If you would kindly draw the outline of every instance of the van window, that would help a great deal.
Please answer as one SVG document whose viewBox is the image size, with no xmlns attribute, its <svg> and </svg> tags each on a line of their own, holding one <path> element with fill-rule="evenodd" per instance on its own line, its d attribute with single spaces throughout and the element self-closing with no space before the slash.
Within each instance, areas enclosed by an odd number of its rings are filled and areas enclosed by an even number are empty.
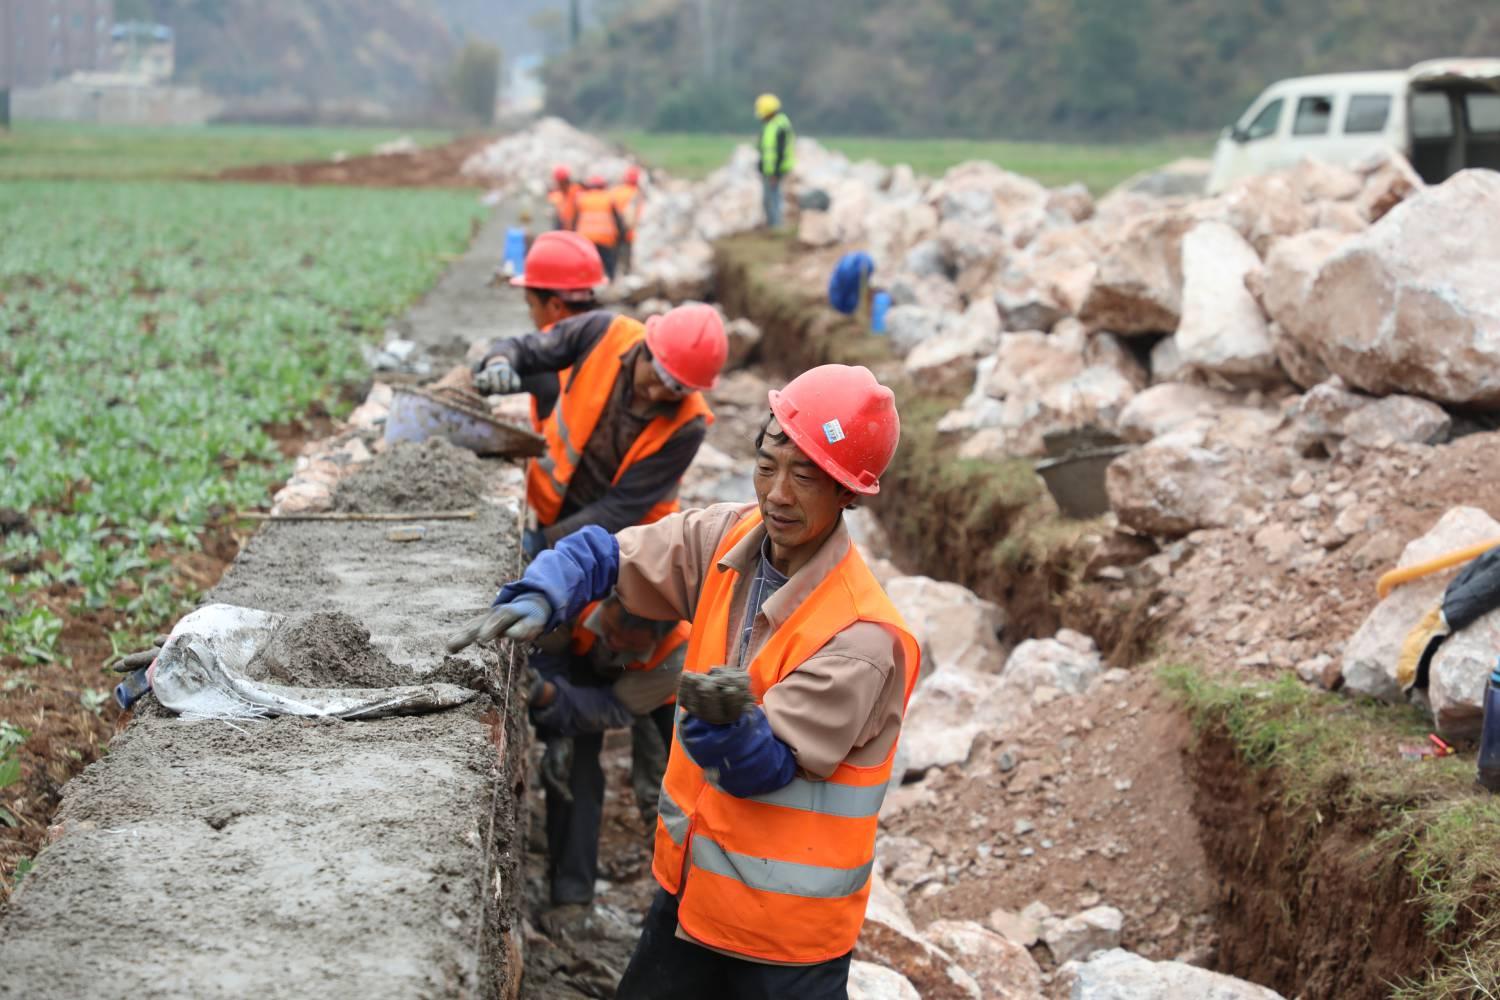
<svg viewBox="0 0 1500 1000">
<path fill-rule="evenodd" d="M 1465 96 L 1466 114 L 1470 133 L 1491 133 L 1500 132 L 1500 94 L 1488 93 L 1472 93 Z"/>
<path fill-rule="evenodd" d="M 1245 130 L 1246 140 L 1251 141 L 1261 139 L 1275 134 L 1278 128 L 1281 114 L 1284 103 L 1283 99 L 1278 98 L 1265 106 Z"/>
<path fill-rule="evenodd" d="M 1291 133 L 1298 136 L 1310 136 L 1327 134 L 1331 123 L 1332 105 L 1331 99 L 1321 96 L 1307 96 L 1299 99 Z"/>
<path fill-rule="evenodd" d="M 1386 94 L 1367 95 L 1357 94 L 1352 96 L 1346 116 L 1344 134 L 1369 134 L 1382 132 L 1388 123 L 1392 102 L 1391 96 Z"/>
<path fill-rule="evenodd" d="M 1448 96 L 1445 92 L 1428 91 L 1414 93 L 1411 102 L 1411 121 L 1410 128 L 1412 136 L 1416 138 L 1446 138 L 1454 135 L 1454 128 Z"/>
</svg>

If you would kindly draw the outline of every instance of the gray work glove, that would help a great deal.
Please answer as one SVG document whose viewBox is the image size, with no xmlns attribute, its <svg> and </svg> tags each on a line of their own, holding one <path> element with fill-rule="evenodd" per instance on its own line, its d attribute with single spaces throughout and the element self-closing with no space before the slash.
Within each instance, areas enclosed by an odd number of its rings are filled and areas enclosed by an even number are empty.
<svg viewBox="0 0 1500 1000">
<path fill-rule="evenodd" d="M 574 747 L 572 738 L 557 736 L 546 741 L 540 768 L 542 782 L 545 787 L 564 802 L 570 804 L 573 800 L 570 783 Z"/>
<path fill-rule="evenodd" d="M 161 652 L 161 648 L 170 637 L 166 635 L 159 635 L 153 642 L 153 647 L 125 655 L 110 666 L 114 672 L 129 674 L 140 668 L 149 666 Z"/>
<path fill-rule="evenodd" d="M 735 722 L 755 705 L 747 672 L 718 665 L 705 673 L 683 673 L 679 682 L 678 705 L 686 712 L 712 725 L 727 725 Z"/>
<path fill-rule="evenodd" d="M 504 395 L 520 392 L 522 388 L 520 376 L 514 371 L 509 360 L 503 357 L 498 357 L 491 360 L 488 365 L 476 374 L 474 379 L 476 388 L 482 395 Z"/>
<path fill-rule="evenodd" d="M 491 612 L 470 622 L 466 627 L 449 638 L 447 646 L 448 653 L 456 653 L 476 642 L 489 642 L 500 636 L 519 642 L 531 642 L 544 632 L 553 613 L 551 605 L 541 594 L 529 592 L 517 596 L 509 602 L 495 606 Z"/>
</svg>

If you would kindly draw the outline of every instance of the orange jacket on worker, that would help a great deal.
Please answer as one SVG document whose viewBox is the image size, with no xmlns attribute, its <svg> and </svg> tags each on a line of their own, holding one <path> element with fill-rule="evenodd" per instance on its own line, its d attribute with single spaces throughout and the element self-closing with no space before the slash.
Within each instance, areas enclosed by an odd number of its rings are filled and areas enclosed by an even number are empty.
<svg viewBox="0 0 1500 1000">
<path fill-rule="evenodd" d="M 718 789 L 692 760 L 675 734 L 659 804 L 652 872 L 664 889 L 679 897 L 678 921 L 691 939 L 713 948 L 769 962 L 812 964 L 837 958 L 852 951 L 863 922 L 870 889 L 879 809 L 892 773 L 895 745 L 879 765 L 860 767 L 844 762 L 823 782 L 796 777 L 789 785 L 764 795 L 741 799 Z M 769 638 L 748 668 L 757 701 L 844 630 L 859 621 L 878 623 L 897 636 L 904 651 L 904 699 L 910 698 L 921 662 L 917 643 L 853 545 L 845 557 Z M 721 566 L 728 553 L 762 522 L 757 514 L 747 517 L 724 537 L 700 593 L 684 670 L 701 673 L 728 661 L 728 625 L 738 573 Z"/>
<path fill-rule="evenodd" d="M 628 183 L 623 183 L 610 190 L 610 194 L 616 209 L 625 226 L 624 240 L 632 244 L 635 240 L 636 230 L 640 222 L 644 201 L 643 195 L 638 186 Z"/>
<path fill-rule="evenodd" d="M 586 189 L 578 192 L 576 196 L 576 222 L 574 228 L 578 234 L 598 246 L 613 247 L 619 242 L 621 235 L 614 197 L 608 189 Z"/>
<path fill-rule="evenodd" d="M 646 326 L 628 317 L 616 317 L 597 345 L 577 367 L 566 370 L 559 399 L 541 427 L 546 440 L 546 454 L 528 463 L 526 487 L 527 501 L 543 528 L 557 522 L 566 493 L 589 439 L 609 401 L 617 379 L 634 377 L 623 365 L 623 356 L 646 339 Z M 620 463 L 611 483 L 617 483 L 634 464 L 656 453 L 683 427 L 699 417 L 711 425 L 714 416 L 700 392 L 694 391 L 685 396 L 671 415 L 654 418 L 643 430 Z M 652 523 L 680 509 L 676 496 L 654 505 L 640 523 Z"/>
<path fill-rule="evenodd" d="M 558 226 L 562 229 L 569 230 L 576 228 L 577 216 L 577 196 L 582 193 L 578 185 L 570 183 L 565 189 L 554 188 L 548 192 L 547 198 L 553 209 Z"/>
</svg>

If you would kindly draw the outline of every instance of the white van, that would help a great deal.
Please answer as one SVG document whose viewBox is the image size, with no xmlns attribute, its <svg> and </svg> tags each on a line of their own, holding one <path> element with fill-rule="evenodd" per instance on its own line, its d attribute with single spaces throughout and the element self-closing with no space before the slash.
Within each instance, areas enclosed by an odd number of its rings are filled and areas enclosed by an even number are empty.
<svg viewBox="0 0 1500 1000">
<path fill-rule="evenodd" d="M 1215 195 L 1243 177 L 1286 167 L 1308 157 L 1349 166 L 1382 149 L 1403 153 L 1427 183 L 1437 183 L 1468 166 L 1500 169 L 1500 59 L 1445 59 L 1420 63 L 1408 71 L 1347 73 L 1295 78 L 1277 82 L 1260 95 L 1234 125 L 1224 130 L 1218 142 L 1207 192 Z"/>
</svg>

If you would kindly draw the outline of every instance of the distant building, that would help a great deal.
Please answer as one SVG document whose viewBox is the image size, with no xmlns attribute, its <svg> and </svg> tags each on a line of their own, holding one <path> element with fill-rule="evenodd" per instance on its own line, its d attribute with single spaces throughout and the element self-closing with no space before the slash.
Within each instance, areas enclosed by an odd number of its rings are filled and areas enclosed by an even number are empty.
<svg viewBox="0 0 1500 1000">
<path fill-rule="evenodd" d="M 175 39 L 172 29 L 164 25 L 139 22 L 126 22 L 113 25 L 111 32 L 111 44 L 113 59 L 113 68 L 123 73 L 136 74 L 152 82 L 163 82 L 171 79 L 175 70 Z"/>
<path fill-rule="evenodd" d="M 98 72 L 114 68 L 111 30 L 114 25 L 114 0 L 0 0 L 0 87 L 38 87 L 69 76 L 75 72 Z"/>
</svg>

